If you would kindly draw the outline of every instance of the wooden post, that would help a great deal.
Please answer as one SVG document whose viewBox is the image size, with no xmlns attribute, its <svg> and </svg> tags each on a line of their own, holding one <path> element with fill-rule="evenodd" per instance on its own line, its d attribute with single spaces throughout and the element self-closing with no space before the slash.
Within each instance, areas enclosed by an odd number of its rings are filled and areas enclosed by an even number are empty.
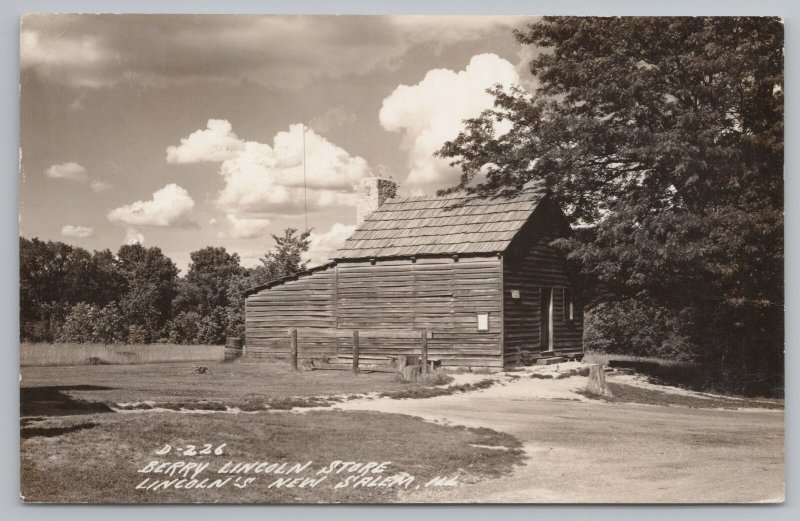
<svg viewBox="0 0 800 521">
<path fill-rule="evenodd" d="M 425 374 L 429 372 L 428 365 L 428 343 L 427 345 L 428 337 L 428 331 L 423 329 L 421 336 L 421 360 L 422 370 Z"/>
<path fill-rule="evenodd" d="M 290 329 L 290 344 L 291 348 L 290 357 L 291 366 L 293 370 L 298 370 L 298 356 L 297 333 L 297 329 Z"/>
<path fill-rule="evenodd" d="M 352 357 L 353 355 L 352 366 L 352 370 L 353 374 L 359 374 L 359 335 L 358 330 L 353 330 L 353 350 Z"/>
</svg>

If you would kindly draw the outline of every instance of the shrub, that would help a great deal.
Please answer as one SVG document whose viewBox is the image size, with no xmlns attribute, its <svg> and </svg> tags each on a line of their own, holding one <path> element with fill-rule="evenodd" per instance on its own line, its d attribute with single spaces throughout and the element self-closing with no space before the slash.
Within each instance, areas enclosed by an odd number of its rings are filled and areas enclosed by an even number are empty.
<svg viewBox="0 0 800 521">
<path fill-rule="evenodd" d="M 95 306 L 84 303 L 79 303 L 74 305 L 68 314 L 65 321 L 60 330 L 58 336 L 58 341 L 63 342 L 86 343 L 92 342 L 94 326 L 97 310 Z"/>
<path fill-rule="evenodd" d="M 125 320 L 116 304 L 112 303 L 101 308 L 95 314 L 96 319 L 94 327 L 93 341 L 106 344 L 113 343 L 119 343 L 126 340 Z"/>
<path fill-rule="evenodd" d="M 197 342 L 202 344 L 217 345 L 224 344 L 226 336 L 227 328 L 226 312 L 225 308 L 220 306 L 216 308 L 210 313 L 200 319 L 197 335 Z"/>
<path fill-rule="evenodd" d="M 632 299 L 618 302 L 607 302 L 599 304 L 585 314 L 584 339 L 586 350 L 626 355 L 662 357 L 674 360 L 691 361 L 696 357 L 697 347 L 689 338 L 690 322 L 686 319 L 687 313 L 679 313 L 637 300 Z"/>
<path fill-rule="evenodd" d="M 134 344 L 145 344 L 150 343 L 151 336 L 148 331 L 144 326 L 136 324 L 128 326 L 128 342 Z"/>
<path fill-rule="evenodd" d="M 105 344 L 121 342 L 125 340 L 126 334 L 124 323 L 124 319 L 115 304 L 110 304 L 104 307 L 100 307 L 85 303 L 79 303 L 71 308 L 58 334 L 58 340 L 62 342 L 85 343 L 100 343 Z"/>
<path fill-rule="evenodd" d="M 200 326 L 201 317 L 198 312 L 190 311 L 185 311 L 180 313 L 167 324 L 167 332 L 170 342 L 178 344 L 194 344 L 198 342 L 198 334 Z"/>
</svg>

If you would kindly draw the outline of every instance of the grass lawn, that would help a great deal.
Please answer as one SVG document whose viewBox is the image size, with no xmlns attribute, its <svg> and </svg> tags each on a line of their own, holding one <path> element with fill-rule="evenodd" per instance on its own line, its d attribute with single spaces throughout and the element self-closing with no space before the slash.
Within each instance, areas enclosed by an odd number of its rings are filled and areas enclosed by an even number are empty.
<svg viewBox="0 0 800 521">
<path fill-rule="evenodd" d="M 68 502 L 385 502 L 421 487 L 436 477 L 456 478 L 461 483 L 505 475 L 524 458 L 519 441 L 512 436 L 485 429 L 442 426 L 404 415 L 368 412 L 310 411 L 302 414 L 287 412 L 244 414 L 185 414 L 164 412 L 91 414 L 23 420 L 21 447 L 21 491 L 26 501 Z M 154 460 L 171 463 L 178 461 L 210 464 L 194 481 L 232 478 L 220 488 L 206 488 L 149 490 L 136 488 L 146 479 L 175 482 L 180 476 L 137 472 Z M 303 478 L 317 479 L 325 475 L 317 472 L 336 461 L 387 463 L 384 472 L 361 475 L 351 467 L 340 474 L 331 474 L 316 486 L 270 487 L 277 479 L 293 480 Z M 227 462 L 312 463 L 299 474 L 269 474 L 264 472 L 232 475 L 217 473 Z M 224 455 L 178 455 L 175 450 L 161 457 L 154 452 L 166 444 L 183 448 L 192 443 L 199 448 L 208 443 L 215 447 L 225 442 Z M 386 478 L 404 472 L 409 474 L 382 483 L 386 486 L 367 486 L 364 481 L 376 485 Z M 335 488 L 350 477 L 349 486 Z"/>
<path fill-rule="evenodd" d="M 280 408 L 286 408 L 287 403 L 307 404 L 308 400 L 289 400 L 293 397 L 321 397 L 331 395 L 347 395 L 375 392 L 406 391 L 420 386 L 398 381 L 392 373 L 362 373 L 356 377 L 347 371 L 316 370 L 312 371 L 294 371 L 286 364 L 227 362 L 188 362 L 128 365 L 73 366 L 49 367 L 21 367 L 22 382 L 23 416 L 54 415 L 53 402 L 70 400 L 63 406 L 80 408 L 87 404 L 76 400 L 113 404 L 150 401 L 173 407 L 178 405 L 191 407 L 199 402 L 212 402 L 249 409 L 267 402 L 275 403 Z M 205 374 L 198 374 L 197 369 L 201 366 L 209 368 Z"/>
</svg>

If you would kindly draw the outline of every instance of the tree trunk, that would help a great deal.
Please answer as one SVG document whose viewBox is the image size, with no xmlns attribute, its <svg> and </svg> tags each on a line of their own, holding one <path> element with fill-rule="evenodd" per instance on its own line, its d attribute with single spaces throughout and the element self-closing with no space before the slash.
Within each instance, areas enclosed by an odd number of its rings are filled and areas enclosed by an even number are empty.
<svg viewBox="0 0 800 521">
<path fill-rule="evenodd" d="M 608 387 L 605 377 L 604 365 L 600 364 L 597 364 L 590 367 L 590 370 L 586 389 L 586 393 L 595 396 L 609 398 L 613 397 L 613 394 Z"/>
</svg>

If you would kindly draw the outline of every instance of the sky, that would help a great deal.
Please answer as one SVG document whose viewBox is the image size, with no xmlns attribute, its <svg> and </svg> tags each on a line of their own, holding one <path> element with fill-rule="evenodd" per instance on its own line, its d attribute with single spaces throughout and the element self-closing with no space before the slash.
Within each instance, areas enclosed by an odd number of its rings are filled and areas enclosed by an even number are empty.
<svg viewBox="0 0 800 521">
<path fill-rule="evenodd" d="M 432 154 L 446 141 L 457 136 L 463 121 L 492 106 L 486 89 L 496 83 L 534 88 L 527 64 L 537 50 L 517 44 L 511 32 L 537 20 L 533 17 L 439 16 L 78 15 L 38 15 L 24 15 L 21 26 L 21 89 L 20 236 L 61 241 L 91 250 L 112 249 L 133 241 L 160 248 L 186 273 L 191 252 L 206 246 L 221 246 L 240 255 L 243 265 L 252 266 L 275 244 L 270 234 L 281 234 L 285 228 L 312 229 L 309 262 L 325 262 L 355 226 L 354 185 L 359 179 L 373 175 L 397 180 L 402 195 L 428 194 L 458 182 L 459 172 Z"/>
</svg>

